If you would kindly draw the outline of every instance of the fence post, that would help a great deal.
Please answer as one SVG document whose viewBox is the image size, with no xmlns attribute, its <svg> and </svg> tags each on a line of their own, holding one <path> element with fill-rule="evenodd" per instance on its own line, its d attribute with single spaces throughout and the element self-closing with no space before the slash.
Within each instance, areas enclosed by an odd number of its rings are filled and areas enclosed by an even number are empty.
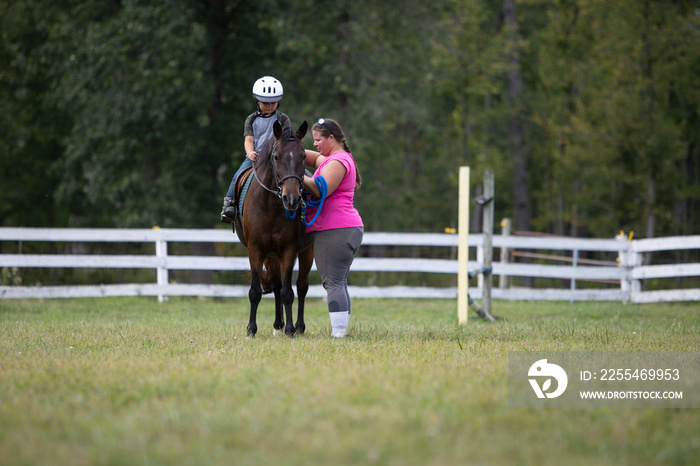
<svg viewBox="0 0 700 466">
<path fill-rule="evenodd" d="M 166 262 L 168 253 L 167 241 L 161 237 L 155 240 L 156 257 L 163 260 L 157 269 L 157 275 L 158 297 L 158 301 L 162 302 L 168 299 L 165 290 L 169 282 L 169 275 Z"/>
<path fill-rule="evenodd" d="M 483 244 L 476 247 L 476 262 L 483 266 L 485 263 L 485 249 Z M 477 277 L 477 288 L 483 292 L 484 288 L 484 273 L 478 273 L 476 279 Z M 483 233 L 483 227 L 482 230 Z"/>
<path fill-rule="evenodd" d="M 641 280 L 637 279 L 632 279 L 632 273 L 636 267 L 640 267 L 643 263 L 643 254 L 632 250 L 631 243 L 628 252 L 628 256 L 630 260 L 628 271 L 630 278 L 630 300 L 632 303 L 636 303 L 642 290 L 642 284 Z M 651 252 L 647 253 L 651 255 Z"/>
<path fill-rule="evenodd" d="M 505 217 L 501 222 L 502 232 L 502 236 L 510 236 L 511 232 L 511 219 Z M 509 251 L 507 247 L 502 247 L 500 253 L 500 262 L 505 264 L 509 262 Z M 499 288 L 504 289 L 508 288 L 508 283 L 509 277 L 502 273 L 499 277 Z"/>
<path fill-rule="evenodd" d="M 459 169 L 459 188 L 458 211 L 458 233 L 459 237 L 458 250 L 458 323 L 462 324 L 467 323 L 469 302 L 468 289 L 468 268 L 469 246 L 468 242 L 469 224 L 469 211 L 470 167 L 464 166 Z"/>
<path fill-rule="evenodd" d="M 579 255 L 579 251 L 575 248 L 572 252 L 572 277 L 570 281 L 570 287 L 571 291 L 575 291 L 576 289 L 576 268 L 578 264 Z M 573 297 L 570 301 L 572 304 L 574 301 Z"/>
<path fill-rule="evenodd" d="M 620 286 L 623 297 L 623 303 L 629 303 L 631 299 L 631 281 L 630 277 L 631 265 L 631 257 L 632 253 L 630 250 L 630 245 L 622 230 L 615 238 L 618 242 L 626 242 L 621 245 L 617 256 L 618 266 L 624 269 L 625 273 L 620 282 Z"/>
<path fill-rule="evenodd" d="M 493 250 L 492 246 L 494 211 L 494 194 L 495 190 L 494 183 L 494 174 L 493 170 L 486 170 L 484 173 L 484 194 L 483 217 L 484 256 L 483 265 L 484 269 L 483 276 L 482 308 L 485 315 L 490 317 L 491 313 L 491 296 L 493 280 L 492 269 Z"/>
</svg>

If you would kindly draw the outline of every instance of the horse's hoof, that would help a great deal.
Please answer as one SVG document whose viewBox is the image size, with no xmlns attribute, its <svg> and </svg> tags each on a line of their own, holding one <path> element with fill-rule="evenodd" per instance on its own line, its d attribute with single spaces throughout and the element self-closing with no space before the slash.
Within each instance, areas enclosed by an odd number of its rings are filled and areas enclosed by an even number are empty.
<svg viewBox="0 0 700 466">
<path fill-rule="evenodd" d="M 301 335 L 303 335 L 305 332 L 305 327 L 303 326 L 297 326 L 295 330 L 295 333 Z"/>
<path fill-rule="evenodd" d="M 295 329 L 293 328 L 288 328 L 290 329 L 285 329 L 285 333 L 288 337 L 293 338 L 295 334 Z"/>
<path fill-rule="evenodd" d="M 282 335 L 283 333 L 281 329 L 274 329 L 273 332 L 273 336 L 276 337 Z"/>
</svg>

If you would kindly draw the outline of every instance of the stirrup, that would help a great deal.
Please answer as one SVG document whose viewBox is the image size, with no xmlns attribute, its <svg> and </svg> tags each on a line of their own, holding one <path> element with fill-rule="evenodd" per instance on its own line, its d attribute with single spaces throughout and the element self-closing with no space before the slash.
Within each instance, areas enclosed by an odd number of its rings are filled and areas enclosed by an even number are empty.
<svg viewBox="0 0 700 466">
<path fill-rule="evenodd" d="M 233 199 L 229 197 L 225 197 L 222 209 L 221 214 L 220 213 L 222 223 L 232 223 L 235 219 L 237 215 L 237 209 Z"/>
<path fill-rule="evenodd" d="M 232 222 L 237 216 L 237 209 L 234 204 L 228 207 L 223 210 L 223 216 L 225 216 L 231 220 Z"/>
</svg>

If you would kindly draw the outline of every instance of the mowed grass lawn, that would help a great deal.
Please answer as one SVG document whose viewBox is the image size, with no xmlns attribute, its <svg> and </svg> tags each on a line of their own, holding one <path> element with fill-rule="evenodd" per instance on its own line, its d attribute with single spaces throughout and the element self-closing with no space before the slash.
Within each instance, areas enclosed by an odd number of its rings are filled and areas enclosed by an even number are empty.
<svg viewBox="0 0 700 466">
<path fill-rule="evenodd" d="M 272 337 L 272 300 L 264 300 L 258 319 L 259 333 L 255 339 L 244 338 L 249 306 L 246 299 L 174 299 L 160 304 L 148 298 L 104 298 L 71 300 L 0 300 L 0 465 L 346 465 L 465 465 L 469 464 L 604 465 L 698 464 L 700 453 L 700 409 L 514 409 L 508 407 L 507 368 L 508 351 L 642 351 L 696 351 L 700 346 L 700 307 L 697 303 L 642 305 L 606 303 L 495 302 L 493 312 L 509 320 L 491 324 L 474 318 L 458 327 L 454 300 L 354 300 L 349 337 L 341 341 L 329 339 L 329 321 L 323 300 L 309 300 L 306 335 L 294 338 Z"/>
</svg>

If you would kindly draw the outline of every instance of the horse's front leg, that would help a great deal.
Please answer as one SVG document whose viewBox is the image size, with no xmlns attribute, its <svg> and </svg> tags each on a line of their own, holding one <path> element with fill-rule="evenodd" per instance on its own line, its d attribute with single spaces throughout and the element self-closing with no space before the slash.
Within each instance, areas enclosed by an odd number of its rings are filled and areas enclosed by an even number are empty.
<svg viewBox="0 0 700 466">
<path fill-rule="evenodd" d="M 281 334 L 285 324 L 284 322 L 282 306 L 281 293 L 282 284 L 281 281 L 279 264 L 276 258 L 272 258 L 268 257 L 264 263 L 265 276 L 264 280 L 263 293 L 265 293 L 265 289 L 266 287 L 273 292 L 275 304 L 275 319 L 273 323 L 273 335 L 277 335 Z"/>
<path fill-rule="evenodd" d="M 278 279 L 274 289 L 275 305 L 275 320 L 273 324 L 273 335 L 281 335 L 285 323 L 283 317 L 283 308 L 281 296 L 281 283 Z"/>
<path fill-rule="evenodd" d="M 281 296 L 281 300 L 285 310 L 286 323 L 285 328 L 285 334 L 289 336 L 293 336 L 295 332 L 295 328 L 293 323 L 293 316 L 292 309 L 294 298 L 294 292 L 292 288 L 292 281 L 293 269 L 295 258 L 293 253 L 285 255 L 285 260 L 281 261 L 282 279 Z"/>
<path fill-rule="evenodd" d="M 313 246 L 310 246 L 299 253 L 299 273 L 296 285 L 297 287 L 298 315 L 295 327 L 296 333 L 303 334 L 305 331 L 304 312 L 305 304 L 305 298 L 307 294 L 309 286 L 309 274 L 313 264 Z"/>
<path fill-rule="evenodd" d="M 249 322 L 247 328 L 247 337 L 255 337 L 257 330 L 256 316 L 258 307 L 262 297 L 262 290 L 260 282 L 260 276 L 258 270 L 252 268 L 251 286 L 249 291 L 250 313 Z"/>
</svg>

